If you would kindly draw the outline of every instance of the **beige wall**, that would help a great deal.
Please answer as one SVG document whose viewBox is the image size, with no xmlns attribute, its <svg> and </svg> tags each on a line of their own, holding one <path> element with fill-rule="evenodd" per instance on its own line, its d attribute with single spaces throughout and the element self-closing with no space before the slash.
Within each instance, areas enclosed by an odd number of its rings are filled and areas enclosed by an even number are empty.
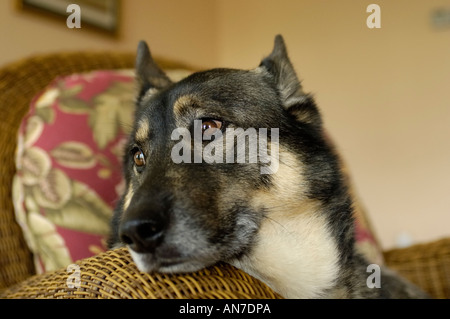
<svg viewBox="0 0 450 319">
<path fill-rule="evenodd" d="M 299 1 L 277 0 L 220 0 L 218 9 L 219 33 L 219 65 L 248 68 L 257 65 L 262 55 L 270 52 L 274 35 L 281 32 L 285 37 L 291 58 L 306 89 L 314 93 L 324 116 L 325 124 L 335 139 L 352 172 L 359 194 L 370 213 L 370 217 L 384 247 L 391 247 L 396 244 L 398 235 L 405 232 L 416 242 L 430 240 L 450 234 L 450 28 L 435 31 L 430 22 L 431 11 L 439 7 L 450 9 L 450 3 L 445 0 L 422 1 L 418 0 L 359 1 L 347 0 L 333 1 L 311 0 Z M 368 29 L 366 23 L 366 8 L 371 2 L 381 6 L 381 29 Z"/>
<path fill-rule="evenodd" d="M 134 50 L 138 40 L 147 39 L 154 54 L 176 59 L 201 67 L 255 67 L 263 56 L 271 51 L 274 34 L 280 33 L 284 35 L 291 57 L 306 90 L 313 92 L 323 113 L 325 125 L 334 137 L 351 170 L 358 190 L 384 248 L 395 247 L 398 234 L 407 232 L 415 243 L 450 236 L 450 28 L 435 30 L 429 21 L 432 10 L 441 6 L 450 8 L 449 0 L 373 0 L 369 1 L 339 0 L 291 0 L 226 0 L 152 1 L 124 0 L 123 4 L 121 36 L 114 40 L 85 30 L 68 30 L 62 22 L 51 21 L 36 15 L 18 13 L 13 7 L 14 1 L 0 1 L 0 65 L 24 56 L 47 51 L 91 49 Z M 375 2 L 381 6 L 381 29 L 371 30 L 366 27 L 366 6 Z"/>
</svg>

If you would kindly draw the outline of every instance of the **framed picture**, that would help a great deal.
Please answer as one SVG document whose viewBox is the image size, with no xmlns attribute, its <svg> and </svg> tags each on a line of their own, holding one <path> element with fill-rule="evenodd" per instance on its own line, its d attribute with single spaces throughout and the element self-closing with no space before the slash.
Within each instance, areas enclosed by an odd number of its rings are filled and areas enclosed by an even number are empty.
<svg viewBox="0 0 450 319">
<path fill-rule="evenodd" d="M 119 27 L 119 10 L 120 0 L 78 0 L 75 2 L 72 0 L 17 0 L 19 3 L 19 8 L 26 11 L 32 11 L 55 17 L 66 19 L 71 13 L 66 11 L 71 4 L 75 3 L 80 7 L 81 27 L 91 27 L 101 31 L 104 31 L 114 35 L 117 35 Z"/>
</svg>

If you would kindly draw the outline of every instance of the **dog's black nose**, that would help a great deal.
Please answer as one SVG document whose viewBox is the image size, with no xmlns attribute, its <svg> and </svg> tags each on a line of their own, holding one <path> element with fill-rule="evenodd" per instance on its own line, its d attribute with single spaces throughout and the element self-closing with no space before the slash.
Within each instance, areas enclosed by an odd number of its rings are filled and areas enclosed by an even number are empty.
<svg viewBox="0 0 450 319">
<path fill-rule="evenodd" d="M 129 206 L 123 213 L 119 225 L 118 233 L 121 241 L 134 251 L 141 253 L 154 253 L 155 249 L 162 243 L 164 236 L 169 225 L 169 221 L 171 202 L 171 196 L 165 192 L 143 188 L 135 193 Z"/>
<path fill-rule="evenodd" d="M 161 221 L 153 220 L 148 220 L 132 219 L 124 222 L 121 226 L 119 235 L 123 243 L 129 246 L 134 251 L 143 253 L 148 252 L 154 252 L 155 248 L 161 243 L 164 233 L 164 225 Z"/>
</svg>

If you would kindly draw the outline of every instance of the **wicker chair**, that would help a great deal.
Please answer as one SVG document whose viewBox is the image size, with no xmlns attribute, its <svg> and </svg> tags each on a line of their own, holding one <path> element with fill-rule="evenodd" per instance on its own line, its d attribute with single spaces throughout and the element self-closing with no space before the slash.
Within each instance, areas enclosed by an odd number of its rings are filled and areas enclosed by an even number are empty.
<svg viewBox="0 0 450 319">
<path fill-rule="evenodd" d="M 16 134 L 21 120 L 27 111 L 31 99 L 57 76 L 99 69 L 112 69 L 131 68 L 134 63 L 134 54 L 126 53 L 78 53 L 53 54 L 29 58 L 5 67 L 0 72 L 0 183 L 0 298 L 7 298 L 201 298 L 281 298 L 264 284 L 245 273 L 227 264 L 221 264 L 190 274 L 183 275 L 145 274 L 139 272 L 125 249 L 112 250 L 77 262 L 80 268 L 81 282 L 79 288 L 70 288 L 67 284 L 70 274 L 64 269 L 35 276 L 32 257 L 23 237 L 21 229 L 16 222 L 13 209 L 11 188 L 15 167 Z M 385 252 L 384 256 L 387 264 L 437 298 L 450 298 L 450 239 L 443 239 L 435 242 Z M 183 67 L 160 59 L 159 64 L 166 69 Z"/>
</svg>

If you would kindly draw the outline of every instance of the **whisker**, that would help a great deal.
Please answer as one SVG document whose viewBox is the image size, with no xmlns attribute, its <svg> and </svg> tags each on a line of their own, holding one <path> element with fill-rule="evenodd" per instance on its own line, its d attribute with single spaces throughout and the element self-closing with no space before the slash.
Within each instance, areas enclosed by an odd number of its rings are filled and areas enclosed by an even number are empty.
<svg viewBox="0 0 450 319">
<path fill-rule="evenodd" d="M 282 228 L 283 230 L 287 231 L 287 228 L 282 224 L 278 221 L 268 216 L 265 216 L 263 217 L 269 220 L 275 224 L 276 224 Z"/>
</svg>

